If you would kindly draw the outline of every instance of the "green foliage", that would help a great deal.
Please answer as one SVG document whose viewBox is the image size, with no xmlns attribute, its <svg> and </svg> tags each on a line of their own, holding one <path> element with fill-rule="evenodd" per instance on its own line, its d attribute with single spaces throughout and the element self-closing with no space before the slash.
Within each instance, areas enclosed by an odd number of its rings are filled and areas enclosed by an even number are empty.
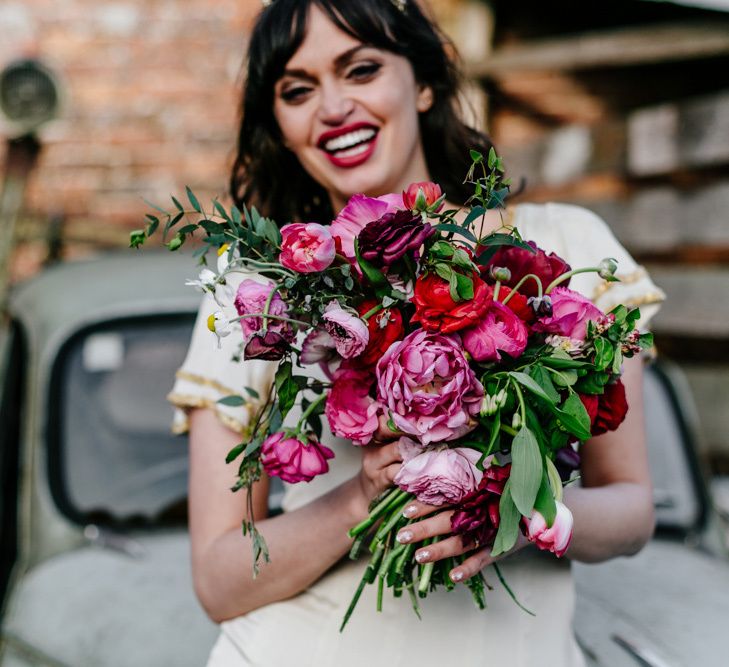
<svg viewBox="0 0 729 667">
<path fill-rule="evenodd" d="M 521 515 L 514 502 L 511 493 L 511 478 L 506 483 L 500 500 L 499 507 L 500 523 L 491 552 L 491 556 L 496 557 L 508 551 L 515 545 L 519 532 L 519 523 L 521 519 Z"/>
<path fill-rule="evenodd" d="M 513 501 L 519 511 L 522 515 L 529 516 L 533 508 L 543 475 L 542 455 L 535 434 L 525 425 L 523 425 L 514 438 L 511 449 L 512 457 L 512 465 L 510 477 L 510 488 Z"/>
</svg>

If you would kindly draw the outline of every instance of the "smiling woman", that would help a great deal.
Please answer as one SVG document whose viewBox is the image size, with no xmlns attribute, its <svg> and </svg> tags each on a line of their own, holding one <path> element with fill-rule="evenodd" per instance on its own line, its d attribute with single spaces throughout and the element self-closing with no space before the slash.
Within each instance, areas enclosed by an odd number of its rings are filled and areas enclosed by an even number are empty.
<svg viewBox="0 0 729 667">
<path fill-rule="evenodd" d="M 433 179 L 457 202 L 469 195 L 461 180 L 469 167 L 469 148 L 488 153 L 489 139 L 466 125 L 460 118 L 458 107 L 458 73 L 443 47 L 445 39 L 411 1 L 402 8 L 388 0 L 357 2 L 278 0 L 263 13 L 252 36 L 237 156 L 231 178 L 231 190 L 238 203 L 254 204 L 281 223 L 299 219 L 329 222 L 353 193 L 376 194 L 401 191 L 411 182 Z M 286 177 L 271 179 L 271 173 Z"/>
<path fill-rule="evenodd" d="M 338 629 L 365 564 L 344 558 L 353 544 L 346 532 L 368 516 L 368 506 L 401 473 L 403 456 L 382 414 L 372 443 L 359 448 L 356 419 L 348 425 L 349 440 L 335 436 L 325 421 L 314 469 L 330 471 L 302 484 L 286 485 L 281 514 L 268 516 L 269 479 L 255 481 L 250 506 L 272 557 L 254 580 L 251 576 L 254 559 L 239 526 L 249 518 L 248 498 L 229 492 L 237 478 L 236 465 L 225 465 L 226 456 L 250 430 L 261 396 L 268 395 L 278 363 L 256 359 L 235 362 L 243 340 L 239 328 L 221 340 L 222 351 L 214 350 L 205 322 L 217 308 L 211 297 L 202 304 L 191 345 L 170 399 L 190 414 L 190 524 L 193 576 L 199 601 L 222 629 L 208 666 L 261 665 L 441 666 L 457 657 L 459 664 L 580 667 L 584 663 L 571 631 L 574 596 L 569 564 L 527 547 L 525 537 L 499 563 L 507 580 L 535 617 L 523 613 L 502 587 L 488 592 L 488 611 L 475 610 L 464 582 L 493 563 L 490 547 L 472 549 L 452 533 L 450 510 L 414 503 L 403 512 L 417 521 L 397 536 L 423 565 L 465 554 L 448 572 L 455 590 L 431 592 L 419 621 L 406 598 L 393 598 L 379 615 L 374 613 L 374 593 L 367 591 L 342 635 Z M 262 13 L 252 36 L 237 157 L 231 180 L 232 195 L 238 204 L 253 205 L 297 233 L 281 260 L 307 271 L 337 252 L 354 254 L 352 215 L 378 221 L 361 237 L 363 255 L 389 251 L 388 233 L 407 224 L 413 216 L 389 208 L 412 181 L 438 181 L 451 201 L 462 203 L 471 193 L 461 182 L 470 165 L 469 148 L 488 153 L 489 139 L 463 123 L 456 110 L 457 77 L 440 35 L 414 2 L 394 3 L 390 0 L 276 0 Z M 620 429 L 593 439 L 584 447 L 581 472 L 585 488 L 568 488 L 564 498 L 576 521 L 567 556 L 593 561 L 636 552 L 652 534 L 652 508 L 642 421 L 640 361 L 626 362 L 624 380 L 631 411 Z M 522 204 L 509 210 L 507 221 L 546 252 L 555 252 L 572 266 L 596 266 L 605 255 L 615 257 L 624 273 L 639 269 L 598 216 L 574 206 Z M 640 281 L 598 292 L 597 276 L 580 272 L 569 285 L 608 311 L 610 302 L 655 301 L 662 296 L 644 272 Z M 332 301 L 324 318 L 337 346 L 362 343 L 368 328 Z M 439 411 L 463 424 L 463 415 L 453 415 L 455 385 L 441 385 L 426 378 L 435 363 L 418 362 L 412 350 L 403 350 L 403 363 L 424 363 L 422 383 Z M 485 293 L 464 302 L 464 308 L 429 314 L 444 339 L 467 319 L 483 316 L 478 301 Z M 244 387 L 252 388 L 250 402 L 220 414 L 217 400 Z M 431 408 L 418 414 L 417 423 L 396 425 L 403 431 L 423 429 L 422 438 L 432 437 Z M 346 404 L 366 398 L 354 374 L 346 396 L 337 397 L 346 418 Z M 333 250 L 321 228 L 335 218 L 342 246 Z M 261 292 L 260 284 L 250 280 L 238 287 L 238 296 Z M 484 234 L 502 224 L 497 210 L 488 212 Z M 396 402 L 405 390 L 394 381 L 382 392 Z M 480 398 L 461 382 L 472 412 L 478 412 Z M 432 303 L 437 284 L 414 295 Z M 401 354 L 394 339 L 379 356 Z M 314 379 L 327 381 L 315 365 L 304 371 Z M 287 416 L 292 425 L 303 415 L 299 404 Z M 354 320 L 363 328 L 359 338 L 345 328 Z M 643 310 L 642 326 L 658 308 L 655 303 Z M 502 349 L 478 349 L 484 358 Z"/>
</svg>

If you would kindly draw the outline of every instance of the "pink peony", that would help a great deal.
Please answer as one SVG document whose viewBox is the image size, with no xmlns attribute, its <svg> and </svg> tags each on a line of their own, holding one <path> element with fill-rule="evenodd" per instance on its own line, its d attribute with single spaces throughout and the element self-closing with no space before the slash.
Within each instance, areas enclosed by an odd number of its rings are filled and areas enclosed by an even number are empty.
<svg viewBox="0 0 729 667">
<path fill-rule="evenodd" d="M 274 285 L 269 281 L 263 283 L 250 279 L 243 280 L 237 290 L 234 303 L 238 315 L 250 315 L 263 313 L 268 297 Z M 290 323 L 270 319 L 268 323 L 268 331 L 279 333 L 286 342 L 293 342 L 295 335 L 294 330 Z M 246 339 L 263 329 L 263 317 L 248 317 L 240 320 L 240 324 Z M 269 313 L 278 316 L 288 316 L 288 307 L 278 294 L 275 294 L 270 304 Z"/>
<path fill-rule="evenodd" d="M 336 436 L 349 439 L 356 445 L 365 445 L 369 443 L 378 427 L 378 413 L 381 407 L 369 394 L 369 390 L 374 382 L 374 375 L 365 371 L 343 366 L 335 374 L 334 381 L 326 402 L 325 413 L 332 431 Z"/>
<path fill-rule="evenodd" d="M 377 198 L 368 197 L 362 194 L 354 194 L 330 226 L 331 235 L 340 240 L 342 253 L 350 260 L 355 260 L 354 240 L 368 223 L 379 219 L 384 215 L 402 208 L 402 201 L 399 195 L 387 195 Z"/>
<path fill-rule="evenodd" d="M 451 440 L 461 437 L 472 430 L 476 425 L 475 417 L 479 413 L 484 391 L 463 354 L 459 338 L 455 335 L 443 335 L 420 329 L 391 345 L 378 363 L 376 371 L 378 381 L 377 390 L 378 400 L 389 409 L 391 417 L 398 429 L 418 439 L 424 444 Z"/>
<path fill-rule="evenodd" d="M 332 338 L 337 351 L 343 358 L 348 359 L 361 354 L 365 349 L 369 340 L 369 332 L 367 324 L 355 314 L 342 308 L 337 301 L 332 301 L 326 308 L 323 316 L 326 330 Z"/>
<path fill-rule="evenodd" d="M 475 490 L 483 477 L 483 473 L 475 466 L 481 456 L 480 452 L 467 448 L 439 448 L 437 449 L 428 449 L 404 462 L 394 479 L 394 483 L 407 492 L 415 494 L 419 501 L 436 506 L 459 503 L 465 496 Z"/>
<path fill-rule="evenodd" d="M 573 339 L 585 341 L 587 323 L 590 319 L 594 321 L 605 316 L 602 311 L 593 305 L 591 301 L 581 294 L 566 287 L 558 286 L 550 292 L 552 311 L 551 316 L 541 318 L 533 326 L 533 330 L 549 333 L 553 333 Z"/>
<path fill-rule="evenodd" d="M 501 351 L 513 358 L 520 356 L 525 350 L 528 340 L 528 329 L 522 320 L 508 307 L 497 301 L 492 301 L 484 317 L 476 326 L 466 329 L 461 332 L 464 348 L 477 362 L 501 361 Z"/>
<path fill-rule="evenodd" d="M 295 437 L 288 437 L 282 432 L 278 432 L 269 436 L 263 443 L 261 449 L 261 461 L 264 469 L 269 476 L 278 477 L 287 483 L 310 482 L 315 476 L 328 472 L 329 468 L 327 460 L 334 458 L 334 453 L 328 448 L 320 443 L 312 436 L 309 443 L 304 443 Z"/>
<path fill-rule="evenodd" d="M 557 508 L 556 517 L 552 526 L 548 527 L 543 515 L 535 510 L 530 519 L 523 517 L 523 521 L 526 527 L 526 537 L 540 549 L 550 551 L 560 558 L 566 552 L 571 541 L 573 530 L 573 517 L 571 512 L 563 503 L 556 501 Z"/>
<path fill-rule="evenodd" d="M 327 268 L 335 258 L 335 242 L 329 230 L 325 227 L 316 223 L 292 223 L 281 228 L 282 244 L 279 260 L 282 265 L 300 273 L 320 272 Z"/>
</svg>

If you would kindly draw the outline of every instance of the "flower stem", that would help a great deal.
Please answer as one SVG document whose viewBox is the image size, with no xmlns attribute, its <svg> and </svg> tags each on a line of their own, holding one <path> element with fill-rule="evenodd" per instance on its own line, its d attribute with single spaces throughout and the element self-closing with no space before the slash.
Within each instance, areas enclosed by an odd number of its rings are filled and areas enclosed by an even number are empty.
<svg viewBox="0 0 729 667">
<path fill-rule="evenodd" d="M 501 282 L 497 280 L 495 283 L 493 291 L 493 300 L 498 302 L 498 298 L 501 286 Z"/>
<path fill-rule="evenodd" d="M 429 587 L 435 563 L 432 561 L 424 565 L 420 578 L 418 588 L 418 595 L 422 598 L 426 597 Z M 422 543 L 425 545 L 434 544 L 440 540 L 440 536 L 436 536 L 430 540 L 426 540 Z"/>
<path fill-rule="evenodd" d="M 386 512 L 392 502 L 396 502 L 398 497 L 405 493 L 397 487 L 393 487 L 377 505 L 372 510 L 367 518 L 351 529 L 348 533 L 350 538 L 354 538 L 369 528 L 378 520 L 380 516 Z"/>
<path fill-rule="evenodd" d="M 537 275 L 533 274 L 527 274 L 522 277 L 512 289 L 502 302 L 502 305 L 506 305 L 511 298 L 526 281 L 530 278 L 534 280 L 537 286 L 538 297 L 541 297 L 543 293 L 543 287 L 540 279 Z"/>
<path fill-rule="evenodd" d="M 302 414 L 297 424 L 297 431 L 301 431 L 300 430 L 305 421 L 322 402 L 325 401 L 329 394 L 323 393 L 312 402 Z"/>
<path fill-rule="evenodd" d="M 550 293 L 552 289 L 573 276 L 581 273 L 598 272 L 601 270 L 600 267 L 588 267 L 586 268 L 576 269 L 563 274 L 559 276 L 550 283 L 544 291 L 547 295 Z"/>
<path fill-rule="evenodd" d="M 519 386 L 518 382 L 512 379 L 511 382 L 514 388 L 518 398 L 520 407 L 521 424 L 521 428 L 526 427 L 526 422 L 525 403 L 522 391 Z"/>
<path fill-rule="evenodd" d="M 234 318 L 231 318 L 230 322 L 236 322 L 243 319 L 264 317 L 264 319 L 268 319 L 292 323 L 293 324 L 309 327 L 311 323 L 282 316 L 278 316 L 270 314 L 266 315 L 265 313 L 252 313 L 238 316 Z"/>
<path fill-rule="evenodd" d="M 382 303 L 378 304 L 368 311 L 363 315 L 361 317 L 364 321 L 368 321 L 371 316 L 372 316 L 384 308 L 382 304 L 380 304 Z"/>
</svg>

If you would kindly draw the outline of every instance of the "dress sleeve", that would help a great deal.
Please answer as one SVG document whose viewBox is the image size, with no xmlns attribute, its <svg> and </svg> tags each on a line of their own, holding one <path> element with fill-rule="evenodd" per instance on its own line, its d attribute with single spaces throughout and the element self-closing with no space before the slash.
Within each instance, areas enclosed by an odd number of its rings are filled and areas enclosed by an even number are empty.
<svg viewBox="0 0 729 667">
<path fill-rule="evenodd" d="M 199 309 L 187 355 L 184 362 L 176 373 L 174 385 L 167 398 L 177 408 L 171 430 L 176 433 L 185 433 L 188 429 L 188 411 L 194 408 L 211 408 L 225 426 L 243 435 L 260 406 L 260 400 L 251 398 L 245 391 L 246 387 L 254 389 L 262 399 L 268 392 L 273 381 L 277 363 L 263 360 L 238 360 L 243 336 L 239 326 L 234 323 L 232 333 L 221 339 L 219 348 L 217 338 L 207 327 L 208 317 L 219 308 L 211 297 L 206 294 Z M 243 395 L 248 401 L 242 406 L 234 407 L 218 404 L 217 400 L 233 394 Z"/>
<path fill-rule="evenodd" d="M 604 220 L 590 210 L 578 206 L 552 205 L 552 214 L 560 216 L 558 227 L 562 232 L 564 246 L 571 249 L 568 260 L 574 269 L 598 265 L 602 259 L 610 257 L 616 260 L 618 265 L 616 273 L 619 282 L 606 282 L 595 273 L 579 274 L 573 277 L 570 286 L 589 297 L 605 313 L 620 304 L 630 307 L 639 307 L 641 315 L 637 326 L 642 330 L 647 330 L 650 321 L 660 308 L 666 297 L 665 293 L 654 283 L 646 269 L 637 262 L 616 238 Z"/>
</svg>

